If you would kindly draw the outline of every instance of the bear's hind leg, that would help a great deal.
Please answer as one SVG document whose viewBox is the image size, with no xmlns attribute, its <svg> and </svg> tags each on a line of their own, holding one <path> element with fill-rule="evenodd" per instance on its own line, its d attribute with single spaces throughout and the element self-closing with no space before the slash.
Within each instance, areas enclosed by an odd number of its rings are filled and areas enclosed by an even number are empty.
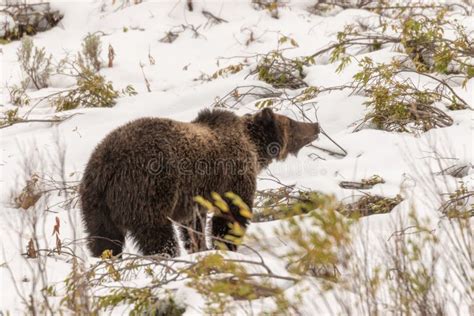
<svg viewBox="0 0 474 316">
<path fill-rule="evenodd" d="M 82 216 L 88 237 L 87 242 L 88 247 L 94 257 L 100 257 L 104 250 L 110 249 L 114 256 L 121 254 L 125 238 L 124 231 L 115 225 L 110 216 L 110 211 L 104 201 L 103 197 L 96 194 L 96 188 L 89 186 L 84 187 L 81 198 L 82 210 Z"/>
<path fill-rule="evenodd" d="M 87 230 L 89 234 L 88 246 L 92 253 L 93 257 L 100 257 L 105 250 L 111 250 L 114 256 L 121 254 L 123 248 L 125 237 L 122 231 L 118 228 L 108 219 L 104 219 L 97 222 L 86 222 Z"/>
<path fill-rule="evenodd" d="M 178 254 L 178 244 L 173 226 L 171 223 L 157 226 L 149 227 L 141 227 L 137 230 L 131 232 L 131 234 L 135 240 L 139 248 L 143 253 L 145 255 L 151 255 L 155 254 L 160 255 L 167 255 L 170 257 L 176 257 Z"/>
</svg>

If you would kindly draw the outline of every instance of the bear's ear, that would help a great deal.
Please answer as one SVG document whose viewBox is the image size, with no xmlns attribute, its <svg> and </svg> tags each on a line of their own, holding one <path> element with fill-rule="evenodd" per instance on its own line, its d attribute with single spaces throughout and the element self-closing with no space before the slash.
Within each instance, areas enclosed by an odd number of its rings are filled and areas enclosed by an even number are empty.
<svg viewBox="0 0 474 316">
<path fill-rule="evenodd" d="M 264 108 L 264 109 L 255 115 L 255 121 L 261 124 L 267 124 L 274 121 L 274 114 L 271 108 Z"/>
</svg>

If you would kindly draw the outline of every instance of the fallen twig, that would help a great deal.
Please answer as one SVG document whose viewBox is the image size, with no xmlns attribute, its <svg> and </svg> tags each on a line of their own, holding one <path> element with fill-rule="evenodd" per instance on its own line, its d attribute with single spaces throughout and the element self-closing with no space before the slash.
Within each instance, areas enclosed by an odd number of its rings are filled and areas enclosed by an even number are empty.
<svg viewBox="0 0 474 316">
<path fill-rule="evenodd" d="M 83 113 L 75 113 L 66 117 L 54 119 L 19 119 L 2 126 L 0 126 L 0 129 L 6 128 L 12 126 L 16 124 L 25 123 L 33 123 L 37 122 L 46 123 L 60 123 L 64 121 L 69 119 L 74 116 Z"/>
</svg>

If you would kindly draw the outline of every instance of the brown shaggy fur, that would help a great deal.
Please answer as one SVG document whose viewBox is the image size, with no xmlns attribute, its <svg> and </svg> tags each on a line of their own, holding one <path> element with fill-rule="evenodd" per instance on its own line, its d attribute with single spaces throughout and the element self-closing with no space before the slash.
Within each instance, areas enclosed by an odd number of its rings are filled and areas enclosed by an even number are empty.
<svg viewBox="0 0 474 316">
<path fill-rule="evenodd" d="M 228 111 L 216 110 L 203 110 L 191 124 L 160 118 L 144 118 L 133 121 L 113 131 L 97 146 L 86 167 L 80 188 L 83 219 L 89 236 L 89 247 L 94 256 L 100 256 L 104 250 L 109 249 L 116 255 L 121 253 L 126 233 L 130 233 L 144 254 L 163 254 L 176 257 L 178 249 L 171 219 L 201 232 L 202 226 L 194 215 L 197 208 L 193 198 L 198 195 L 209 198 L 212 191 L 222 194 L 229 191 L 238 194 L 248 206 L 252 209 L 257 174 L 273 160 L 285 159 L 288 154 L 296 154 L 305 145 L 317 138 L 319 127 L 317 123 L 302 123 L 274 113 L 268 108 L 256 114 L 240 117 Z M 215 216 L 212 220 L 212 235 L 222 239 L 229 231 L 229 218 Z M 192 240 L 200 240 L 188 230 L 182 229 L 186 248 L 190 248 Z M 232 218 L 245 227 L 248 221 L 231 206 Z M 228 244 L 229 249 L 235 249 L 234 245 Z M 205 216 L 204 210 L 199 210 L 200 214 Z"/>
</svg>

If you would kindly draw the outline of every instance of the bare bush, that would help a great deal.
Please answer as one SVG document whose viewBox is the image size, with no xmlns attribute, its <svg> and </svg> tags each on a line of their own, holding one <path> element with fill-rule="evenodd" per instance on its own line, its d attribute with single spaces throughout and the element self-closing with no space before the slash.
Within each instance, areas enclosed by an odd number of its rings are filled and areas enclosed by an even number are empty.
<svg viewBox="0 0 474 316">
<path fill-rule="evenodd" d="M 48 87 L 48 82 L 53 70 L 51 59 L 53 58 L 50 54 L 48 57 L 44 47 L 40 49 L 34 46 L 33 40 L 26 35 L 22 40 L 19 48 L 17 52 L 17 57 L 23 72 L 29 77 L 22 82 L 22 86 L 26 88 L 32 83 L 37 90 Z"/>
<path fill-rule="evenodd" d="M 64 16 L 58 10 L 51 10 L 49 2 L 27 3 L 21 3 L 21 1 L 12 2 L 8 1 L 4 4 L 0 4 L 0 14 L 3 14 L 9 17 L 0 22 L 0 38 L 6 41 L 21 39 L 25 35 L 33 35 L 39 32 L 45 31 L 52 28 L 58 24 Z"/>
<path fill-rule="evenodd" d="M 20 106 L 29 105 L 31 100 L 27 93 L 25 88 L 14 85 L 15 86 L 9 87 L 7 87 L 10 97 L 10 101 L 13 105 Z"/>
<path fill-rule="evenodd" d="M 89 34 L 83 39 L 82 46 L 82 52 L 78 53 L 77 62 L 81 69 L 88 69 L 93 70 L 97 72 L 101 69 L 102 65 L 102 61 L 100 55 L 102 51 L 102 46 L 100 36 L 96 34 Z"/>
</svg>

